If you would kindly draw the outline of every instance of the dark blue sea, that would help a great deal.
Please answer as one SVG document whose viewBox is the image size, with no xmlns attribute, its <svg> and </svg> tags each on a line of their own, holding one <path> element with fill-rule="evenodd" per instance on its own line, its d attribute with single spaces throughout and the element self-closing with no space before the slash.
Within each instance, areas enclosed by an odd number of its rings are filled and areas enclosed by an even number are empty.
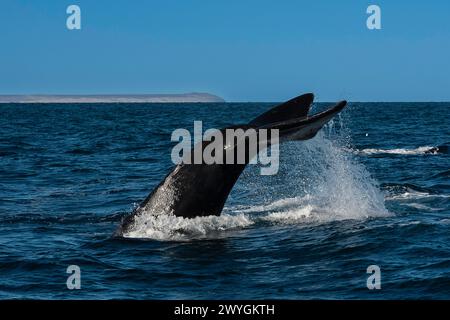
<svg viewBox="0 0 450 320">
<path fill-rule="evenodd" d="M 280 149 L 280 169 L 276 176 L 261 176 L 257 165 L 248 166 L 234 188 L 220 217 L 150 219 L 123 238 L 113 236 L 121 220 L 137 206 L 171 169 L 171 132 L 179 127 L 193 131 L 193 120 L 202 120 L 204 128 L 219 128 L 247 121 L 271 107 L 272 103 L 221 103 L 213 104 L 0 104 L 0 299 L 346 299 L 450 299 L 450 103 L 352 103 L 311 141 L 284 143 Z M 81 272 L 81 289 L 69 290 L 66 285 L 69 265 L 79 265 Z M 368 290 L 366 269 L 371 265 L 379 266 L 381 276 L 381 289 Z M 313 111 L 322 110 L 328 104 L 315 104 Z"/>
</svg>

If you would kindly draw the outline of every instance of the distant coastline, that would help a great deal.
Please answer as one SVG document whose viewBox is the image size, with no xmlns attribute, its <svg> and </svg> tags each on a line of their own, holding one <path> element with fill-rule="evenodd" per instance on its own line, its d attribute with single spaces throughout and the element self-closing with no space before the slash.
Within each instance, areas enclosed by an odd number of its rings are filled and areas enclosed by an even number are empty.
<svg viewBox="0 0 450 320">
<path fill-rule="evenodd" d="M 0 103 L 179 103 L 226 102 L 222 97 L 207 93 L 184 93 L 182 94 L 143 94 L 103 95 L 0 95 Z"/>
</svg>

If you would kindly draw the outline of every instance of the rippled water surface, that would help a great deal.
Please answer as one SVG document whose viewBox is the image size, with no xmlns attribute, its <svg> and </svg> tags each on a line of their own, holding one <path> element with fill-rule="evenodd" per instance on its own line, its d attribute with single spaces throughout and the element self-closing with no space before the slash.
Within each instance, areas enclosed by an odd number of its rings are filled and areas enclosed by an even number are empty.
<svg viewBox="0 0 450 320">
<path fill-rule="evenodd" d="M 152 190 L 171 169 L 171 132 L 177 128 L 193 129 L 193 120 L 204 120 L 204 128 L 218 128 L 246 121 L 269 108 L 272 104 L 146 104 L 0 105 L 0 298 L 112 299 L 119 298 L 154 299 L 224 299 L 285 298 L 289 299 L 338 298 L 382 299 L 427 298 L 450 299 L 450 165 L 448 148 L 450 144 L 450 103 L 353 103 L 313 139 L 305 142 L 292 142 L 281 145 L 280 171 L 276 176 L 260 176 L 258 166 L 248 166 L 229 197 L 222 216 L 191 219 L 147 216 L 126 238 L 114 238 L 113 234 L 123 217 Z M 382 290 L 368 290 L 366 285 L 368 265 L 377 265 L 381 268 Z M 82 290 L 68 290 L 66 268 L 70 265 L 81 266 Z M 318 104 L 313 111 L 322 110 L 326 105 Z"/>
</svg>

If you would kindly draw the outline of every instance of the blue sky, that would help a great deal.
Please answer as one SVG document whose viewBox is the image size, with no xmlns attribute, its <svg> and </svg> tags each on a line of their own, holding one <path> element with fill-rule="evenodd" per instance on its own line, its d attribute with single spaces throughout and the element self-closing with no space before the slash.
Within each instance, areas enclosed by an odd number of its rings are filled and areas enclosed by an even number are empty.
<svg viewBox="0 0 450 320">
<path fill-rule="evenodd" d="M 72 94 L 209 92 L 217 94 L 230 101 L 280 101 L 304 92 L 315 92 L 319 101 L 330 101 L 344 98 L 353 101 L 450 101 L 450 0 L 423 1 L 338 1 L 334 0 L 302 1 L 228 0 L 224 1 L 188 0 L 143 1 L 107 0 L 74 1 L 52 0 L 2 0 L 0 4 L 0 94 Z M 382 30 L 368 30 L 366 26 L 366 8 L 371 4 L 380 5 L 382 12 Z M 80 5 L 82 17 L 82 29 L 69 31 L 66 27 L 66 7 L 71 4 Z"/>
</svg>

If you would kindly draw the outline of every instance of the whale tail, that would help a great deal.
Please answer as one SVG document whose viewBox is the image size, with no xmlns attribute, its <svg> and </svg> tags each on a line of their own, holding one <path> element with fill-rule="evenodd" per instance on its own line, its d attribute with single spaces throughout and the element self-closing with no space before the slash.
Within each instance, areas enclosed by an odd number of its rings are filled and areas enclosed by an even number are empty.
<svg viewBox="0 0 450 320">
<path fill-rule="evenodd" d="M 194 162 L 178 164 L 148 196 L 133 213 L 124 219 L 116 234 L 121 235 L 131 228 L 135 222 L 135 216 L 145 212 L 158 215 L 163 214 L 170 214 L 187 218 L 192 218 L 197 216 L 220 215 L 230 192 L 252 155 L 247 154 L 245 163 L 222 164 L 218 163 L 209 164 L 205 163 L 198 164 Z M 236 129 L 256 129 L 257 133 L 261 129 L 279 129 L 280 142 L 294 140 L 305 140 L 313 138 L 322 127 L 346 106 L 346 101 L 341 101 L 328 110 L 309 116 L 307 116 L 314 98 L 313 94 L 309 93 L 297 97 L 275 107 L 255 118 L 246 124 L 232 127 Z M 225 152 L 231 152 L 240 142 L 234 141 L 224 147 Z M 205 148 L 212 141 L 203 141 L 198 144 Z M 194 153 L 191 149 L 191 160 Z"/>
</svg>

